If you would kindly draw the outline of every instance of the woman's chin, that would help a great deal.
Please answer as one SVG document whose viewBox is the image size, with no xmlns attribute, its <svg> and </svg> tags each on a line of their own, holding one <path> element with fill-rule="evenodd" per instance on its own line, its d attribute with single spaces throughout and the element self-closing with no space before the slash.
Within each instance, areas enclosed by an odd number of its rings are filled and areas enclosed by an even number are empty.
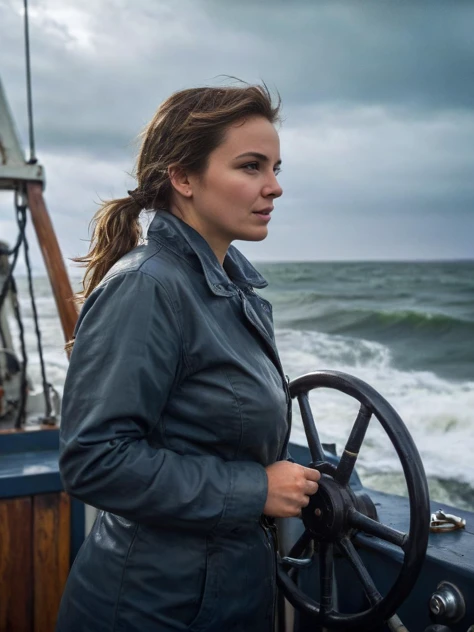
<svg viewBox="0 0 474 632">
<path fill-rule="evenodd" d="M 265 239 L 268 235 L 268 226 L 262 226 L 260 227 L 253 227 L 247 230 L 237 237 L 236 239 L 243 241 L 261 241 Z"/>
</svg>

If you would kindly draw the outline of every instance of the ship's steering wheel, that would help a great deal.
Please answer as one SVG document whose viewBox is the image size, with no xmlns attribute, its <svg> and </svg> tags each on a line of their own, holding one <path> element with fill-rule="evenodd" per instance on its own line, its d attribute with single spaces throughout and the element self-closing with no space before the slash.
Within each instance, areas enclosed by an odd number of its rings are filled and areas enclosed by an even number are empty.
<svg viewBox="0 0 474 632">
<path fill-rule="evenodd" d="M 291 549 L 287 557 L 278 557 L 277 579 L 279 588 L 294 607 L 310 616 L 319 625 L 328 630 L 370 630 L 388 620 L 408 596 L 421 570 L 427 547 L 429 532 L 429 495 L 423 465 L 416 447 L 402 420 L 389 403 L 369 385 L 356 377 L 335 371 L 317 371 L 297 378 L 290 383 L 291 398 L 297 398 L 312 459 L 310 466 L 318 469 L 322 474 L 317 492 L 301 513 L 305 531 Z M 372 414 L 376 417 L 388 435 L 401 461 L 408 489 L 410 512 L 409 533 L 403 533 L 377 521 L 375 508 L 367 496 L 358 498 L 350 488 L 349 483 Z M 326 461 L 308 400 L 309 390 L 322 387 L 338 390 L 360 401 L 359 412 L 337 467 Z M 399 574 L 386 596 L 381 596 L 352 541 L 359 532 L 369 534 L 399 547 L 405 556 Z M 335 548 L 349 561 L 361 583 L 370 605 L 367 610 L 349 614 L 341 613 L 334 608 L 333 595 L 334 565 L 333 557 Z M 305 564 L 300 558 L 313 543 L 319 552 L 320 603 L 305 595 L 292 579 L 292 569 Z"/>
</svg>

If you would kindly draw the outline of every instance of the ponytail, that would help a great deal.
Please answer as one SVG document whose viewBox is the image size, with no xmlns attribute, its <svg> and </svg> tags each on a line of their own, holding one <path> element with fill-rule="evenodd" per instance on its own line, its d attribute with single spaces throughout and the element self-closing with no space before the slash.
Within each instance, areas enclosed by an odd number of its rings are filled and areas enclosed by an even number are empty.
<svg viewBox="0 0 474 632">
<path fill-rule="evenodd" d="M 81 304 L 88 297 L 110 269 L 120 258 L 139 244 L 142 238 L 142 230 L 139 221 L 139 216 L 142 208 L 139 197 L 131 190 L 128 197 L 108 201 L 104 202 L 91 221 L 93 228 L 91 246 L 87 255 L 71 259 L 87 268 L 82 282 L 83 290 L 75 295 L 76 303 Z M 65 350 L 70 353 L 74 343 L 74 338 L 66 343 Z"/>
<path fill-rule="evenodd" d="M 85 300 L 92 292 L 109 270 L 120 258 L 139 244 L 142 238 L 142 232 L 139 217 L 142 208 L 133 191 L 126 197 L 105 202 L 92 219 L 93 229 L 90 249 L 87 255 L 72 260 L 86 267 L 83 282 L 83 290 L 76 297 L 81 301 Z"/>
</svg>

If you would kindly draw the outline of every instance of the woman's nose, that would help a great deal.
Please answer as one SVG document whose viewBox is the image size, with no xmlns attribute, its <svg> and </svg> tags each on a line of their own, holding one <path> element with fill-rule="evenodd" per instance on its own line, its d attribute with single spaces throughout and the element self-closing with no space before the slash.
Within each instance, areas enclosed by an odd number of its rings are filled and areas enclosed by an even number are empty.
<svg viewBox="0 0 474 632">
<path fill-rule="evenodd" d="M 263 196 L 266 197 L 270 197 L 276 198 L 280 197 L 283 193 L 283 189 L 278 182 L 276 175 L 273 175 L 269 183 L 264 187 Z"/>
</svg>

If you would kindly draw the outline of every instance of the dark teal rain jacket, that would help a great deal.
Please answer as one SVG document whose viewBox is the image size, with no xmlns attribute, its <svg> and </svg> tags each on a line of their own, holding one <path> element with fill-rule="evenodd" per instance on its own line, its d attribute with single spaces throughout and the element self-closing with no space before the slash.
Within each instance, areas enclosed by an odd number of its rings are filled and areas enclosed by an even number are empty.
<svg viewBox="0 0 474 632">
<path fill-rule="evenodd" d="M 61 429 L 60 468 L 65 489 L 73 496 L 102 510 L 74 562 L 60 607 L 56 632 L 169 632 L 177 630 L 216 632 L 271 632 L 275 595 L 275 558 L 271 535 L 261 520 L 267 493 L 266 466 L 286 456 L 291 408 L 288 388 L 275 345 L 270 304 L 253 291 L 266 286 L 266 282 L 238 250 L 231 245 L 222 268 L 208 244 L 194 229 L 166 211 L 159 211 L 150 225 L 147 243 L 121 258 L 87 300 L 80 315 L 64 392 Z"/>
</svg>

